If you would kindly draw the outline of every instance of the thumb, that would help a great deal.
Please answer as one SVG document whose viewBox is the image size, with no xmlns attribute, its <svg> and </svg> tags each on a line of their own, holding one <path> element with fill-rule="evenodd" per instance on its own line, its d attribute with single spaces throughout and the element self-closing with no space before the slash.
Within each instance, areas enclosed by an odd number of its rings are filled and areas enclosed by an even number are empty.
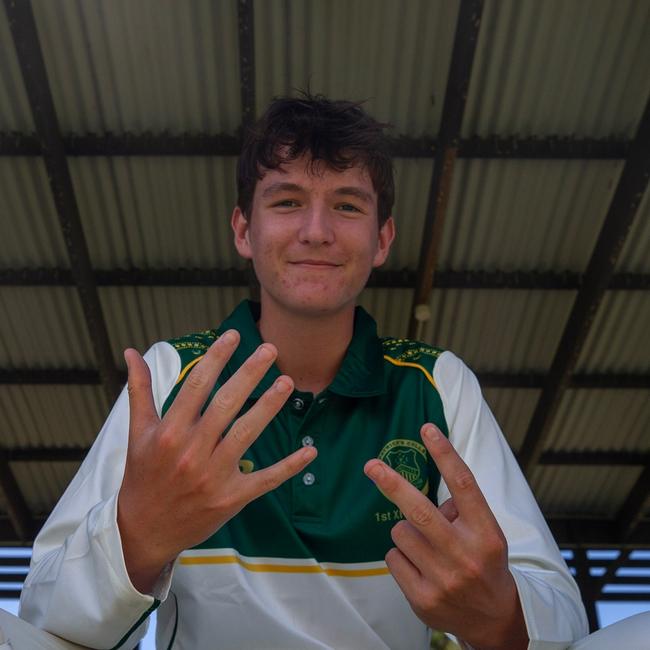
<svg viewBox="0 0 650 650">
<path fill-rule="evenodd" d="M 455 519 L 458 519 L 459 513 L 452 498 L 451 497 L 439 506 L 439 510 L 451 524 Z"/>
<path fill-rule="evenodd" d="M 141 355 L 135 349 L 126 349 L 124 353 L 128 373 L 127 388 L 129 402 L 130 420 L 129 435 L 135 435 L 159 421 L 155 406 L 151 384 L 151 374 L 148 366 Z"/>
</svg>

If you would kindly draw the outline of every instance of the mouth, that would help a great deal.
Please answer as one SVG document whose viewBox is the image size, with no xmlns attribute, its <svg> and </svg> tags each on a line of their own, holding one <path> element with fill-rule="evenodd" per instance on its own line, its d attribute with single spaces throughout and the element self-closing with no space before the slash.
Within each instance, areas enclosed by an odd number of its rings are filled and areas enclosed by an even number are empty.
<svg viewBox="0 0 650 650">
<path fill-rule="evenodd" d="M 289 264 L 300 267 L 305 268 L 314 268 L 318 269 L 337 268 L 343 265 L 342 264 L 338 264 L 330 261 L 322 260 L 304 259 L 306 260 L 298 260 L 289 262 Z"/>
</svg>

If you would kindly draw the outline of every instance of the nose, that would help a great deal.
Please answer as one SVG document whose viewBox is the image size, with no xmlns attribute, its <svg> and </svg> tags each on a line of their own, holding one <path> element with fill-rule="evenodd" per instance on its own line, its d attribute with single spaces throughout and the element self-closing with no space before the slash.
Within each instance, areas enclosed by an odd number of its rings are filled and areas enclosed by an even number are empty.
<svg viewBox="0 0 650 650">
<path fill-rule="evenodd" d="M 320 245 L 332 243 L 334 240 L 334 232 L 329 211 L 325 203 L 319 202 L 314 202 L 303 212 L 303 216 L 299 232 L 299 238 L 302 243 L 312 245 Z"/>
</svg>

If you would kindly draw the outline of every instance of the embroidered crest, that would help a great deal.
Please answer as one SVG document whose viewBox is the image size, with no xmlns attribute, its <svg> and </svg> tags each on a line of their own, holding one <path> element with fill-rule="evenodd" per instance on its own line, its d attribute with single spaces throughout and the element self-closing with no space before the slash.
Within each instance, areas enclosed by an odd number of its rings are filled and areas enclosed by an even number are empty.
<svg viewBox="0 0 650 650">
<path fill-rule="evenodd" d="M 395 439 L 386 444 L 381 451 L 378 458 L 384 462 L 397 472 L 423 493 L 427 495 L 429 487 L 428 482 L 427 459 L 426 449 L 422 444 L 412 440 L 406 439 Z"/>
</svg>

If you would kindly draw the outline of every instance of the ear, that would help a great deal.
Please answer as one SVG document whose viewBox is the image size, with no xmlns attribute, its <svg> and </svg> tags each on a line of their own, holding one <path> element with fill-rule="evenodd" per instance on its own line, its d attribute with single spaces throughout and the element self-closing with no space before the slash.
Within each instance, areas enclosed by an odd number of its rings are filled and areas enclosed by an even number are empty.
<svg viewBox="0 0 650 650">
<path fill-rule="evenodd" d="M 384 262 L 389 254 L 392 243 L 395 237 L 395 225 L 391 215 L 379 229 L 378 236 L 378 247 L 374 257 L 372 266 L 375 268 L 381 266 Z"/>
<path fill-rule="evenodd" d="M 231 225 L 234 235 L 234 243 L 239 255 L 246 259 L 252 259 L 252 254 L 250 242 L 250 228 L 248 220 L 239 206 L 235 206 L 231 218 Z"/>
</svg>

